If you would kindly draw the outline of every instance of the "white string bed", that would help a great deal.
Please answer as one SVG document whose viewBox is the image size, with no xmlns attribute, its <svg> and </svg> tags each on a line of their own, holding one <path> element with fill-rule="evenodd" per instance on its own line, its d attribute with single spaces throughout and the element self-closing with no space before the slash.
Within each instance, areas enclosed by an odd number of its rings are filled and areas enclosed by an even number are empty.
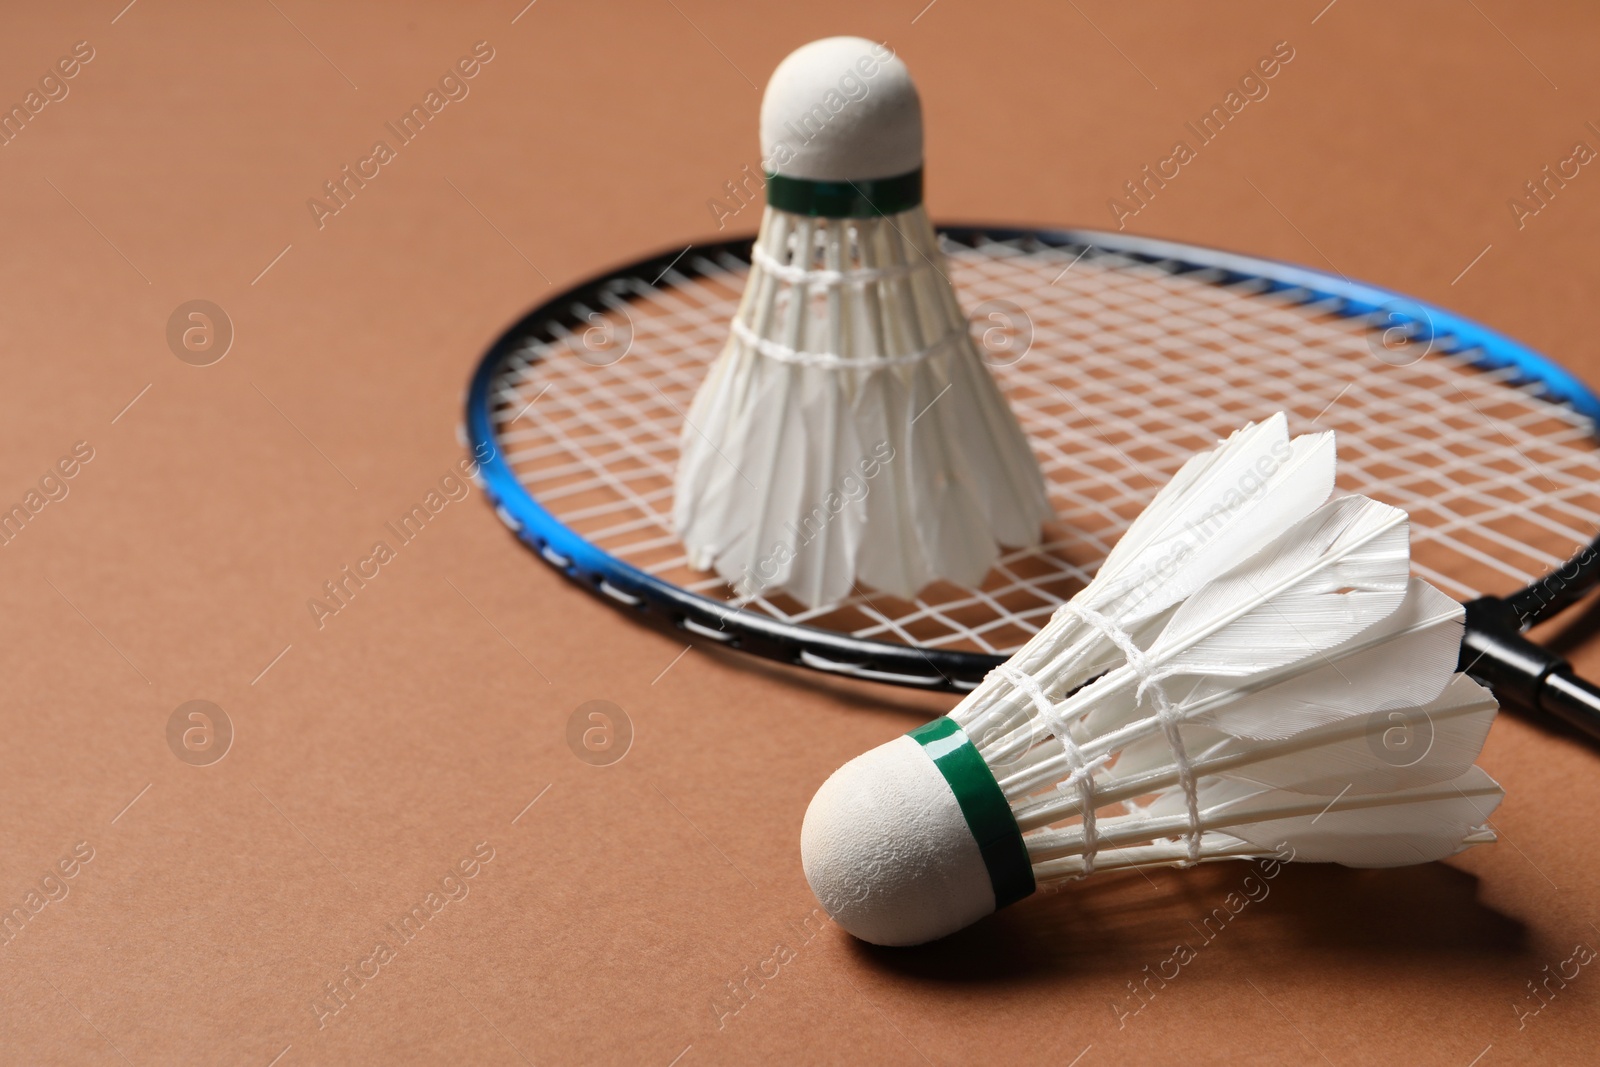
<svg viewBox="0 0 1600 1067">
<path fill-rule="evenodd" d="M 1517 385 L 1510 370 L 1486 372 L 1424 344 L 1388 350 L 1377 338 L 1388 323 L 1342 318 L 1294 293 L 1265 294 L 1262 281 L 1220 286 L 1215 272 L 1176 273 L 1107 252 L 986 240 L 974 248 L 947 242 L 952 282 L 969 311 L 988 301 L 1009 301 L 1031 324 L 1031 344 L 1016 362 L 993 368 L 1041 461 L 1057 514 L 1040 548 L 1005 554 L 979 589 L 935 583 L 910 602 L 868 591 L 833 607 L 806 611 L 782 596 L 752 598 L 747 609 L 863 638 L 999 654 L 1011 653 L 1085 583 L 1128 524 L 1185 459 L 1249 421 L 1286 410 L 1292 432 L 1332 429 L 1339 435 L 1340 487 L 1397 505 L 1412 513 L 1414 571 L 1457 598 L 1511 591 L 1566 561 L 1600 529 L 1600 445 L 1588 420 Z M 684 415 L 707 368 L 725 342 L 749 266 L 732 255 L 678 264 L 656 283 L 624 282 L 598 307 L 581 309 L 591 329 L 525 347 L 502 365 L 493 411 L 502 452 L 532 496 L 563 523 L 610 554 L 684 589 L 738 604 L 721 579 L 690 569 L 671 524 L 673 476 Z"/>
</svg>

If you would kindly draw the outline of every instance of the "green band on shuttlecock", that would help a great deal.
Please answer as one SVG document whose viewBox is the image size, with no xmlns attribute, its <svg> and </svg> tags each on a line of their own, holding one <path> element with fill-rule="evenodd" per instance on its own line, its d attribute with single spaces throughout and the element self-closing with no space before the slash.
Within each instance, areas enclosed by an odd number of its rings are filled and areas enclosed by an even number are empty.
<svg viewBox="0 0 1600 1067">
<path fill-rule="evenodd" d="M 908 173 L 884 179 L 838 182 L 803 179 L 768 173 L 766 193 L 769 206 L 798 215 L 833 218 L 862 218 L 902 213 L 919 205 L 923 202 L 923 172 L 921 167 Z"/>
<path fill-rule="evenodd" d="M 966 733 L 950 717 L 942 717 L 910 731 L 907 735 L 919 743 L 940 770 L 953 792 L 981 852 L 993 888 L 996 910 L 1034 893 L 1036 885 L 1023 836 L 998 781 Z"/>
</svg>

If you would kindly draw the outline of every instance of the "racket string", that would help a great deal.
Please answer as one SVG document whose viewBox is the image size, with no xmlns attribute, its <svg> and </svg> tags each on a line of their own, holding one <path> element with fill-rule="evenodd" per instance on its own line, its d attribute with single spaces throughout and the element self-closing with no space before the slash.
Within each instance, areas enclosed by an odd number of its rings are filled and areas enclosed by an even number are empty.
<svg viewBox="0 0 1600 1067">
<path fill-rule="evenodd" d="M 1342 487 L 1389 500 L 1414 512 L 1416 571 L 1462 598 L 1522 584 L 1560 562 L 1600 526 L 1600 455 L 1587 420 L 1546 400 L 1513 369 L 1477 370 L 1449 351 L 1462 343 L 1444 335 L 1389 351 L 1380 341 L 1384 316 L 1340 317 L 1338 300 L 1306 301 L 1304 291 L 1275 290 L 1262 278 L 1229 282 L 1220 270 L 1169 270 L 1111 250 L 1017 240 L 947 245 L 953 278 L 968 310 L 1002 301 L 1025 314 L 1032 345 L 1018 361 L 994 368 L 1040 456 L 1057 514 L 1040 549 L 1005 553 L 979 590 L 938 584 L 911 601 L 861 594 L 836 607 L 807 611 L 777 595 L 752 597 L 744 606 L 779 620 L 924 646 L 1001 653 L 1014 649 L 1083 585 L 1126 527 L 1183 461 L 1245 420 L 1287 409 L 1299 430 L 1332 428 L 1341 434 Z M 577 309 L 576 325 L 530 341 L 502 369 L 493 416 L 504 454 L 530 493 L 564 523 L 615 556 L 694 592 L 739 604 L 717 578 L 690 570 L 671 525 L 672 480 L 683 421 L 707 366 L 724 344 L 749 265 L 726 252 L 689 255 L 653 285 L 633 278 Z M 598 316 L 607 336 L 626 339 L 625 356 L 608 367 L 585 362 L 585 325 Z"/>
</svg>

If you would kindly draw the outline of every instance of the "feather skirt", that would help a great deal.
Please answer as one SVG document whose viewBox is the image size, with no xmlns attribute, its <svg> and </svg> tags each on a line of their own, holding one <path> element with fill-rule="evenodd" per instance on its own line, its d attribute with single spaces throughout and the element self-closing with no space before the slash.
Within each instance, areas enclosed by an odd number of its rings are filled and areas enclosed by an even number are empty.
<svg viewBox="0 0 1600 1067">
<path fill-rule="evenodd" d="M 696 569 L 714 569 L 744 598 L 784 592 L 809 607 L 826 606 L 850 596 L 857 583 L 907 599 L 936 579 L 977 587 L 997 558 L 1001 547 L 1034 547 L 1051 512 L 1040 468 L 1016 419 L 972 342 L 927 214 L 919 207 L 899 215 L 865 219 L 819 219 L 767 208 L 753 254 L 752 268 L 728 341 L 686 415 L 675 489 L 674 524 Z"/>
</svg>

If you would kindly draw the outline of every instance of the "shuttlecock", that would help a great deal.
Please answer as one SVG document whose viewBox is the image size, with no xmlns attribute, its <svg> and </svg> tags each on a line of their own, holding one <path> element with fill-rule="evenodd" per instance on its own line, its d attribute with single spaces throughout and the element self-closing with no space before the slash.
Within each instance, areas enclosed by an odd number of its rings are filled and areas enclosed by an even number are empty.
<svg viewBox="0 0 1600 1067">
<path fill-rule="evenodd" d="M 675 486 L 674 522 L 695 568 L 716 570 L 743 596 L 782 591 L 811 607 L 847 597 L 856 582 L 907 598 L 936 578 L 977 586 L 996 559 L 1000 546 L 1035 546 L 1051 513 L 1041 473 L 1025 437 L 974 345 L 923 204 L 921 103 L 904 64 L 882 44 L 839 36 L 804 45 L 778 65 L 762 101 L 761 126 L 768 199 L 743 296 L 727 343 L 687 413 Z"/>
<path fill-rule="evenodd" d="M 1378 868 L 1430 861 L 1495 837 L 1485 823 L 1503 793 L 1474 763 L 1498 706 L 1488 691 L 1456 671 L 1463 625 L 1462 607 L 1410 573 L 1406 513 L 1358 495 L 1324 502 L 1334 482 L 1332 434 L 1288 438 L 1282 415 L 1245 429 L 1186 464 L 1132 525 L 1093 581 L 1020 651 L 946 716 L 850 761 L 823 784 L 807 811 L 800 840 L 806 878 L 829 914 L 857 937 L 886 946 L 916 944 L 944 936 L 1050 883 L 1112 868 L 1271 856 Z"/>
</svg>

